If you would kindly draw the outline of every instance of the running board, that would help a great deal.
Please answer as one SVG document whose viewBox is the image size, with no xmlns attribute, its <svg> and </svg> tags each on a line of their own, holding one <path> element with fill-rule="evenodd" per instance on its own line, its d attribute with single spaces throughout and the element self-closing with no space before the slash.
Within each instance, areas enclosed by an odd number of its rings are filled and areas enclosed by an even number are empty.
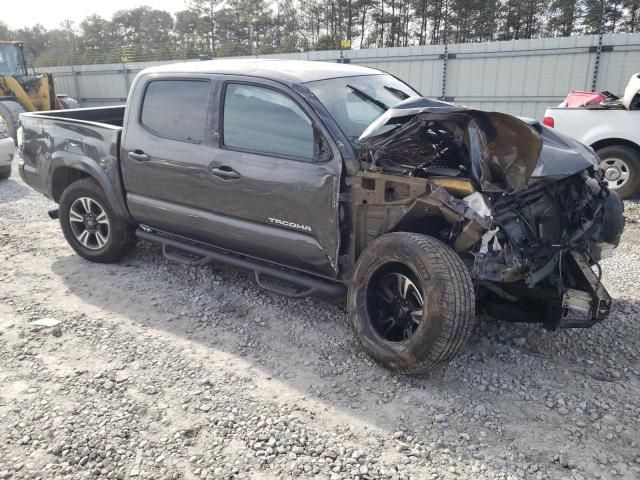
<svg viewBox="0 0 640 480">
<path fill-rule="evenodd" d="M 210 262 L 212 260 L 207 257 L 201 257 L 195 258 L 191 255 L 186 255 L 180 252 L 179 250 L 175 252 L 169 252 L 166 244 L 162 242 L 162 252 L 164 257 L 171 261 L 189 266 L 197 266 L 204 265 Z"/>
<path fill-rule="evenodd" d="M 330 296 L 342 296 L 345 292 L 345 286 L 339 283 L 323 280 L 289 270 L 284 270 L 239 256 L 213 247 L 195 245 L 140 228 L 135 231 L 137 238 L 159 244 L 163 247 L 163 254 L 169 259 L 189 265 L 201 265 L 210 261 L 214 261 L 245 269 L 251 270 L 255 272 L 258 285 L 268 290 L 298 298 L 304 297 L 315 294 Z M 198 257 L 193 259 L 187 255 L 174 252 L 167 252 L 167 247 Z M 274 282 L 273 279 L 297 286 L 301 290 L 296 290 L 289 286 Z"/>
<path fill-rule="evenodd" d="M 299 285 L 288 282 L 284 282 L 279 279 L 270 277 L 269 275 L 255 271 L 255 275 L 256 283 L 262 288 L 278 294 L 295 298 L 303 298 L 312 295 L 318 291 L 314 288 L 300 287 Z"/>
</svg>

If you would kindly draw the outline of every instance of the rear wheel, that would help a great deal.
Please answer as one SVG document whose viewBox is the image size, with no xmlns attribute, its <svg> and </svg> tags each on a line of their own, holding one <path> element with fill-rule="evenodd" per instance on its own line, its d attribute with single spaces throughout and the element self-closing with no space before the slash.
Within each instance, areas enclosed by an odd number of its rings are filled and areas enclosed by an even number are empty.
<svg viewBox="0 0 640 480">
<path fill-rule="evenodd" d="M 10 166 L 0 167 L 0 180 L 4 180 L 9 178 L 11 174 L 11 166 L 9 165 Z"/>
<path fill-rule="evenodd" d="M 17 131 L 20 126 L 19 114 L 25 112 L 24 108 L 17 102 L 12 100 L 7 100 L 5 101 L 0 101 L 0 115 L 6 122 L 9 134 L 13 138 L 15 143 L 17 140 Z"/>
<path fill-rule="evenodd" d="M 601 159 L 600 168 L 603 172 L 605 181 L 609 189 L 616 192 L 623 199 L 631 196 L 637 192 L 640 187 L 640 152 L 632 148 L 621 145 L 614 145 L 599 149 L 597 153 Z"/>
<path fill-rule="evenodd" d="M 116 262 L 129 253 L 136 245 L 135 228 L 116 217 L 101 187 L 92 178 L 85 178 L 75 182 L 65 189 L 60 199 L 59 208 L 59 218 L 62 230 L 68 243 L 80 256 L 93 262 L 106 263 Z"/>
<path fill-rule="evenodd" d="M 369 355 L 386 368 L 400 373 L 415 374 L 434 371 L 448 363 L 461 349 L 470 335 L 474 323 L 475 309 L 474 289 L 468 271 L 456 253 L 437 239 L 414 233 L 399 232 L 385 235 L 375 240 L 363 253 L 357 263 L 348 295 L 349 316 L 356 335 Z"/>
</svg>

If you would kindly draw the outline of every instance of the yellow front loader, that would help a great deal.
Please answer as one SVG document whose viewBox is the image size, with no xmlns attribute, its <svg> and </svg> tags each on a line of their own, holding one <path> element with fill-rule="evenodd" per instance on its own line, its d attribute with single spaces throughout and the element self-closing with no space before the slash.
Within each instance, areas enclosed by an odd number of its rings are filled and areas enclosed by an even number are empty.
<svg viewBox="0 0 640 480">
<path fill-rule="evenodd" d="M 52 73 L 29 73 L 25 59 L 23 46 L 22 42 L 8 41 L 0 41 L 0 115 L 6 122 L 11 135 L 15 141 L 19 124 L 19 114 L 25 112 L 43 111 L 70 108 L 77 108 L 79 105 L 77 101 L 65 95 L 56 95 Z"/>
</svg>

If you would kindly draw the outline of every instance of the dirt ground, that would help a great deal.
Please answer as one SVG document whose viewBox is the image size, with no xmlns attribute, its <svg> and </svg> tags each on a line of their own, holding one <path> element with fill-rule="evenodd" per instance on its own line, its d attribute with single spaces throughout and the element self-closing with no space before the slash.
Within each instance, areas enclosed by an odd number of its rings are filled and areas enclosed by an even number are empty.
<svg viewBox="0 0 640 480">
<path fill-rule="evenodd" d="M 616 256 L 603 262 L 605 282 L 616 302 L 610 319 L 589 330 L 547 332 L 537 325 L 508 324 L 481 318 L 466 349 L 447 369 L 430 377 L 398 377 L 373 364 L 357 346 L 340 303 L 316 298 L 295 300 L 259 290 L 249 273 L 213 264 L 195 269 L 166 261 L 157 246 L 143 243 L 120 264 L 94 265 L 75 255 L 63 239 L 58 223 L 46 215 L 54 205 L 25 186 L 15 174 L 0 186 L 0 479 L 57 478 L 260 479 L 301 478 L 338 479 L 556 479 L 640 479 L 640 226 L 640 203 L 626 201 L 627 228 Z M 44 328 L 31 322 L 45 319 L 60 323 Z"/>
</svg>

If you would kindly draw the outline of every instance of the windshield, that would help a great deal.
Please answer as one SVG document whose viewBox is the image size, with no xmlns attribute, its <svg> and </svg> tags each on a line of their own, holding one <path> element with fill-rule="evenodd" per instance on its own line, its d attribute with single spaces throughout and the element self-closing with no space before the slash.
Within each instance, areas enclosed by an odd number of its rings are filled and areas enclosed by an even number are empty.
<svg viewBox="0 0 640 480">
<path fill-rule="evenodd" d="M 16 44 L 0 44 L 0 75 L 7 75 L 14 76 L 25 75 L 26 73 L 20 50 Z"/>
<path fill-rule="evenodd" d="M 330 79 L 306 83 L 306 86 L 312 91 L 333 117 L 347 137 L 354 143 L 367 127 L 371 123 L 389 108 L 412 96 L 419 96 L 419 93 L 391 75 L 384 74 L 356 76 Z"/>
</svg>

